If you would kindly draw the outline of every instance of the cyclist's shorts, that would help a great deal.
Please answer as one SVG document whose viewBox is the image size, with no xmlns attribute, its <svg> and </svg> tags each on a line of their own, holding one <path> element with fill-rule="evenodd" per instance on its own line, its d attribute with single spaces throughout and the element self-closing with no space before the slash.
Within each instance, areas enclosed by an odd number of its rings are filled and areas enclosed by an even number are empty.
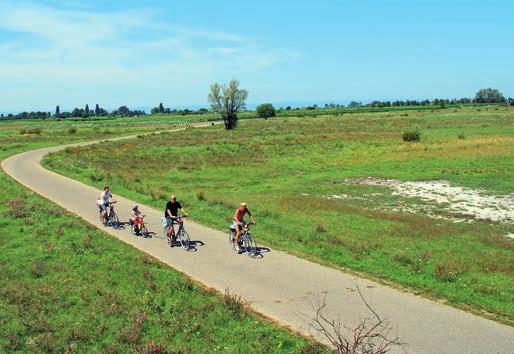
<svg viewBox="0 0 514 354">
<path fill-rule="evenodd" d="M 176 225 L 178 224 L 178 220 L 177 219 L 169 218 L 170 217 L 166 218 L 167 224 L 167 226 Z"/>
<path fill-rule="evenodd" d="M 107 209 L 108 205 L 109 204 L 102 204 L 104 203 L 101 204 L 98 206 L 100 211 L 105 211 Z"/>
<path fill-rule="evenodd" d="M 140 225 L 142 224 L 142 220 L 141 218 L 137 218 L 133 217 L 132 219 L 132 223 L 135 225 Z"/>
</svg>

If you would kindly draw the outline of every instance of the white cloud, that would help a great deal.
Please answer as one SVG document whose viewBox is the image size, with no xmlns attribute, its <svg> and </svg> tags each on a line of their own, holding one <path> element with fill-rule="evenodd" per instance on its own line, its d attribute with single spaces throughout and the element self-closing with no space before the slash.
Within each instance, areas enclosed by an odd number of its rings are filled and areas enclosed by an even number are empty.
<svg viewBox="0 0 514 354">
<path fill-rule="evenodd" d="M 18 100 L 13 100 L 13 94 L 0 96 L 0 106 L 12 105 L 8 109 L 26 109 L 25 104 L 37 105 L 46 102 L 74 105 L 73 100 L 92 97 L 103 87 L 118 91 L 112 93 L 113 99 L 125 100 L 139 104 L 150 104 L 142 101 L 152 95 L 157 99 L 165 86 L 168 94 L 193 103 L 203 99 L 205 89 L 212 81 L 228 79 L 267 68 L 285 61 L 296 60 L 299 54 L 284 49 L 266 48 L 245 37 L 216 29 L 194 28 L 159 21 L 155 12 L 147 9 L 129 10 L 105 13 L 96 12 L 86 7 L 74 6 L 57 8 L 30 3 L 0 2 L 0 87 L 6 89 L 17 87 Z M 140 97 L 133 97 L 134 91 L 128 84 L 145 91 Z"/>
</svg>

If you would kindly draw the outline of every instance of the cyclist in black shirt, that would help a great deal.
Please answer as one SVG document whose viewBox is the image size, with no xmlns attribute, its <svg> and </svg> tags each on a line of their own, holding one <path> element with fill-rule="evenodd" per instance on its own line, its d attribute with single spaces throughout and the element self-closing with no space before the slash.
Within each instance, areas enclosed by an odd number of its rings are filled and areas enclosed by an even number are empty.
<svg viewBox="0 0 514 354">
<path fill-rule="evenodd" d="M 169 229 L 168 239 L 170 240 L 171 246 L 173 246 L 176 238 L 173 225 L 177 223 L 176 219 L 177 219 L 179 210 L 183 215 L 185 217 L 189 216 L 188 215 L 180 203 L 176 200 L 176 196 L 172 195 L 167 203 L 165 208 L 164 215 L 168 220 L 169 225 Z"/>
</svg>

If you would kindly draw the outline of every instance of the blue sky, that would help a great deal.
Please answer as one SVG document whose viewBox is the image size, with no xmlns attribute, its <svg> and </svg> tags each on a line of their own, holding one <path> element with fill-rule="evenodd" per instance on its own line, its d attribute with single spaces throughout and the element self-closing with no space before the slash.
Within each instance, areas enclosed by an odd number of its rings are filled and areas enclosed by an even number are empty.
<svg viewBox="0 0 514 354">
<path fill-rule="evenodd" d="M 514 1 L 347 1 L 339 0 L 303 1 L 195 1 L 62 1 L 0 1 L 0 111 L 51 110 L 58 104 L 65 109 L 96 103 L 108 108 L 124 105 L 135 108 L 157 105 L 162 100 L 169 107 L 207 105 L 206 99 L 210 83 L 237 78 L 250 93 L 249 103 L 272 102 L 279 104 L 290 102 L 307 103 L 346 102 L 350 100 L 431 98 L 438 97 L 471 97 L 481 87 L 497 87 L 507 96 L 514 96 Z"/>
</svg>

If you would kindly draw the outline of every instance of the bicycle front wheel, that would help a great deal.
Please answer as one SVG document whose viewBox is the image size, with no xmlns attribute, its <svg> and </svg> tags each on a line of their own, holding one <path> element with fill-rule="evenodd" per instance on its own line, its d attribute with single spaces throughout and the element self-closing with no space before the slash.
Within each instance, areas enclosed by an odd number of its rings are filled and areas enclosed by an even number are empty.
<svg viewBox="0 0 514 354">
<path fill-rule="evenodd" d="M 249 233 L 246 236 L 244 241 L 245 249 L 249 256 L 252 257 L 256 256 L 258 252 L 257 245 L 253 236 Z"/>
<path fill-rule="evenodd" d="M 189 250 L 190 246 L 190 239 L 188 234 L 183 227 L 180 231 L 179 234 L 179 241 L 181 245 L 182 248 L 186 250 Z"/>
<path fill-rule="evenodd" d="M 141 233 L 144 238 L 148 238 L 149 236 L 149 232 L 146 226 L 143 224 L 141 227 Z"/>
</svg>

